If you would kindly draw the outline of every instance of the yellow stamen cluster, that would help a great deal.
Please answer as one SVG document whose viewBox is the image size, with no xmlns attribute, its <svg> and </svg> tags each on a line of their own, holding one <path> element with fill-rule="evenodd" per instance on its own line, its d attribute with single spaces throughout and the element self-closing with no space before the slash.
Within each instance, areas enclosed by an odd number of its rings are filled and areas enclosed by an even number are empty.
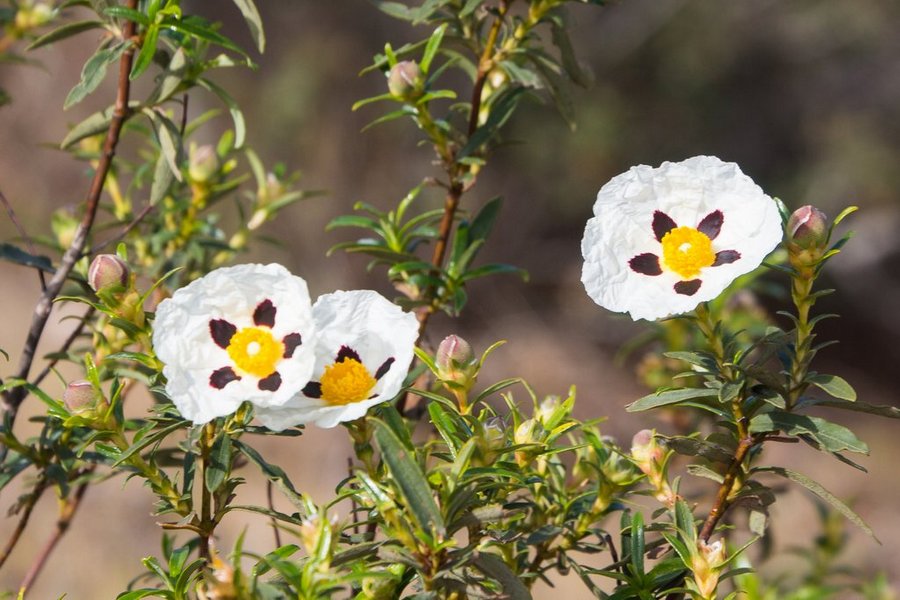
<svg viewBox="0 0 900 600">
<path fill-rule="evenodd" d="M 703 268 L 711 266 L 715 261 L 716 257 L 709 237 L 696 229 L 684 225 L 671 230 L 663 236 L 661 241 L 664 266 L 678 275 L 684 280 L 691 280 L 698 276 Z"/>
<path fill-rule="evenodd" d="M 268 328 L 254 327 L 246 327 L 233 335 L 227 348 L 227 352 L 239 372 L 257 377 L 261 379 L 267 377 L 276 371 L 277 365 L 284 356 L 284 344 L 275 338 Z"/>
<path fill-rule="evenodd" d="M 333 405 L 345 405 L 361 401 L 369 397 L 371 391 L 377 382 L 363 364 L 352 358 L 346 358 L 342 361 L 326 366 L 325 371 L 321 378 L 321 398 L 326 402 Z"/>
</svg>

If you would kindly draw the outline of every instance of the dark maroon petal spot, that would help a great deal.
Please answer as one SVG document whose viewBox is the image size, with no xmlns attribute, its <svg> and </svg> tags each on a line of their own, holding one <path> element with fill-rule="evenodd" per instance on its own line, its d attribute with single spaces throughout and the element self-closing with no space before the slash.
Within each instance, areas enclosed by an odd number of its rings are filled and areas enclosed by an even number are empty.
<svg viewBox="0 0 900 600">
<path fill-rule="evenodd" d="M 342 346 L 337 354 L 335 361 L 337 363 L 343 362 L 345 359 L 350 358 L 358 362 L 362 362 L 360 357 L 356 351 L 347 346 Z"/>
<path fill-rule="evenodd" d="M 283 356 L 285 358 L 291 358 L 296 348 L 302 344 L 302 336 L 298 333 L 292 333 L 285 336 L 282 341 L 285 348 Z"/>
<path fill-rule="evenodd" d="M 719 234 L 724 220 L 724 214 L 719 210 L 715 210 L 702 219 L 697 228 L 700 232 L 706 235 L 711 240 L 715 239 Z"/>
<path fill-rule="evenodd" d="M 696 280 L 680 281 L 674 285 L 674 290 L 679 294 L 688 296 L 692 296 L 698 291 L 701 286 L 701 280 L 695 279 Z"/>
<path fill-rule="evenodd" d="M 210 385 L 214 388 L 220 390 L 224 388 L 228 384 L 233 381 L 241 380 L 241 377 L 236 374 L 232 368 L 226 366 L 214 371 L 210 377 Z"/>
<path fill-rule="evenodd" d="M 224 349 L 226 349 L 237 330 L 236 326 L 222 319 L 214 319 L 209 321 L 209 327 L 212 338 L 217 345 Z"/>
<path fill-rule="evenodd" d="M 311 381 L 303 388 L 302 393 L 308 397 L 317 399 L 321 398 L 322 394 L 321 387 L 321 382 Z"/>
<path fill-rule="evenodd" d="M 737 251 L 733 250 L 724 250 L 717 253 L 715 260 L 712 266 L 719 266 L 725 264 L 729 264 L 734 262 L 741 258 L 741 254 Z"/>
<path fill-rule="evenodd" d="M 257 306 L 254 312 L 253 317 L 254 323 L 258 326 L 265 326 L 271 328 L 275 325 L 276 309 L 272 302 L 268 299 L 266 299 Z"/>
<path fill-rule="evenodd" d="M 659 258 L 657 255 L 650 253 L 644 253 L 636 256 L 629 260 L 629 265 L 633 271 L 650 276 L 656 276 L 661 274 L 662 270 L 659 263 Z"/>
<path fill-rule="evenodd" d="M 282 383 L 282 379 L 279 373 L 277 371 L 258 381 L 258 389 L 265 391 L 275 392 L 279 389 Z"/>
<path fill-rule="evenodd" d="M 656 238 L 659 242 L 668 232 L 677 227 L 677 225 L 673 219 L 661 211 L 657 210 L 654 212 L 652 226 Z"/>
<path fill-rule="evenodd" d="M 381 365 L 377 370 L 374 376 L 376 380 L 380 380 L 389 370 L 392 365 L 395 361 L 395 357 L 391 357 L 384 361 Z"/>
</svg>

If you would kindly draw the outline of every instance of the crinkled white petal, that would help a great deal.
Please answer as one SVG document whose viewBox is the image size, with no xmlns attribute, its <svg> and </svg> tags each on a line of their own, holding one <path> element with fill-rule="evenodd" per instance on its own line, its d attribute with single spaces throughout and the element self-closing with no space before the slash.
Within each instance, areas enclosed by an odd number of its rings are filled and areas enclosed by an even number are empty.
<svg viewBox="0 0 900 600">
<path fill-rule="evenodd" d="M 281 265 L 246 264 L 218 269 L 180 289 L 158 306 L 154 322 L 153 343 L 156 354 L 164 364 L 163 371 L 168 381 L 165 389 L 179 411 L 187 419 L 200 424 L 231 413 L 244 401 L 250 401 L 258 406 L 275 406 L 285 403 L 307 384 L 312 374 L 315 358 L 314 348 L 315 328 L 307 285 L 303 279 L 293 275 Z M 295 349 L 291 358 L 283 358 L 275 368 L 283 380 L 277 392 L 258 389 L 259 378 L 247 374 L 217 390 L 210 383 L 210 377 L 217 369 L 234 366 L 226 350 L 218 346 L 211 337 L 209 321 L 223 318 L 239 330 L 254 326 L 253 313 L 257 306 L 268 298 L 276 308 L 275 323 L 270 332 L 279 340 L 292 333 L 300 333 L 303 343 Z"/>
<path fill-rule="evenodd" d="M 315 348 L 316 358 L 312 381 L 319 381 L 327 365 L 333 364 L 341 347 L 346 346 L 359 354 L 362 364 L 374 375 L 380 366 L 390 358 L 395 359 L 385 375 L 380 378 L 373 389 L 371 397 L 359 402 L 342 405 L 331 405 L 321 399 L 307 397 L 301 393 L 282 406 L 259 408 L 256 413 L 262 423 L 270 429 L 279 430 L 299 424 L 310 423 L 326 428 L 364 416 L 370 407 L 392 399 L 400 390 L 413 357 L 413 350 L 418 334 L 418 322 L 413 314 L 405 312 L 376 292 L 368 290 L 340 291 L 320 296 L 312 308 L 318 334 Z"/>
<path fill-rule="evenodd" d="M 641 165 L 615 177 L 602 187 L 593 208 L 594 216 L 587 223 L 582 243 L 584 262 L 582 281 L 588 294 L 597 304 L 616 312 L 627 312 L 635 319 L 656 319 L 693 310 L 698 303 L 715 298 L 737 277 L 756 268 L 782 239 L 782 226 L 776 203 L 734 164 L 709 156 L 697 156 L 678 163 L 665 162 L 658 168 Z M 677 294 L 673 287 L 681 278 L 664 268 L 662 275 L 650 276 L 632 271 L 628 260 L 642 253 L 652 253 L 662 259 L 662 248 L 651 227 L 655 210 L 668 214 L 678 226 L 697 227 L 702 219 L 715 210 L 723 212 L 724 220 L 720 233 L 713 241 L 713 251 L 737 250 L 742 258 L 732 263 L 703 269 L 698 277 L 702 282 L 698 291 L 692 296 Z"/>
</svg>

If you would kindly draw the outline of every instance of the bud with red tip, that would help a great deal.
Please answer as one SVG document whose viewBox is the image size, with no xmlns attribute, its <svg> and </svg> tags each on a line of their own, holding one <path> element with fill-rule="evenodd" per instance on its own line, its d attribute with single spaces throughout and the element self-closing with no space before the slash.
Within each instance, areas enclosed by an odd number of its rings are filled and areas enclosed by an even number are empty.
<svg viewBox="0 0 900 600">
<path fill-rule="evenodd" d="M 130 272 L 126 263 L 117 256 L 112 254 L 102 254 L 96 256 L 91 263 L 88 272 L 88 282 L 90 286 L 94 291 L 98 291 L 115 286 L 121 286 L 123 287 L 127 285 Z"/>
</svg>

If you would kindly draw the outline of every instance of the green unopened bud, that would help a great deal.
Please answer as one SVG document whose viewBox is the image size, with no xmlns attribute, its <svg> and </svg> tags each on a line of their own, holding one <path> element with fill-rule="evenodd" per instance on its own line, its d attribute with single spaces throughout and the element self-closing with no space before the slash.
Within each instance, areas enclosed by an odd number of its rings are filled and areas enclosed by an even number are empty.
<svg viewBox="0 0 900 600">
<path fill-rule="evenodd" d="M 63 394 L 63 401 L 67 409 L 74 414 L 84 414 L 95 410 L 101 403 L 105 405 L 105 401 L 102 396 L 94 387 L 91 382 L 84 380 L 79 380 L 69 383 Z"/>
<path fill-rule="evenodd" d="M 420 95 L 422 90 L 421 71 L 418 65 L 412 61 L 401 61 L 392 67 L 388 74 L 388 88 L 391 94 L 400 99 L 409 100 L 414 99 Z"/>
<path fill-rule="evenodd" d="M 96 256 L 91 263 L 88 272 L 88 282 L 90 286 L 94 291 L 98 291 L 115 286 L 125 286 L 127 285 L 130 272 L 128 266 L 118 256 L 111 254 L 102 254 Z"/>
<path fill-rule="evenodd" d="M 788 240 L 800 248 L 805 249 L 826 246 L 828 239 L 828 223 L 826 215 L 818 209 L 810 205 L 806 205 L 796 210 L 789 218 L 787 226 Z"/>
<path fill-rule="evenodd" d="M 694 581 L 702 598 L 707 599 L 715 598 L 715 592 L 718 584 L 720 571 L 725 561 L 725 546 L 721 540 L 708 544 L 700 539 L 697 548 L 697 552 L 693 554 L 691 568 L 693 572 Z"/>
<path fill-rule="evenodd" d="M 437 351 L 435 361 L 439 377 L 444 380 L 454 382 L 464 386 L 470 385 L 476 370 L 477 364 L 472 348 L 468 342 L 462 338 L 455 335 L 449 335 L 440 344 Z"/>
<path fill-rule="evenodd" d="M 217 173 L 221 166 L 221 162 L 215 148 L 209 145 L 196 146 L 192 143 L 189 153 L 189 169 L 188 173 L 191 180 L 197 183 L 205 183 L 210 181 Z"/>
</svg>

